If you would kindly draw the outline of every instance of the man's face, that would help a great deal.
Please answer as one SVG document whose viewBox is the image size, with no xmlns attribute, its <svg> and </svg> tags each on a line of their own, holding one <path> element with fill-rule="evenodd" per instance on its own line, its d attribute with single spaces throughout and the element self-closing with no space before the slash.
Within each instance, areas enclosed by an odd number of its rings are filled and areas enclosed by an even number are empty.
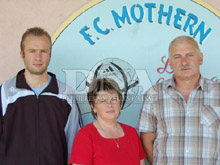
<svg viewBox="0 0 220 165">
<path fill-rule="evenodd" d="M 27 72 L 32 75 L 41 75 L 46 73 L 47 72 L 47 68 L 49 64 L 50 60 L 50 43 L 47 37 L 45 36 L 36 36 L 31 35 L 27 36 L 24 42 L 24 53 L 22 50 L 20 54 L 23 59 L 25 66 L 25 72 Z"/>
<path fill-rule="evenodd" d="M 200 76 L 200 65 L 202 65 L 203 61 L 203 54 L 198 51 L 200 50 L 198 50 L 193 42 L 189 40 L 184 40 L 186 41 L 174 42 L 170 49 L 170 55 L 169 59 L 170 67 L 173 69 L 174 73 L 175 79 L 180 80 L 189 80 Z"/>
</svg>

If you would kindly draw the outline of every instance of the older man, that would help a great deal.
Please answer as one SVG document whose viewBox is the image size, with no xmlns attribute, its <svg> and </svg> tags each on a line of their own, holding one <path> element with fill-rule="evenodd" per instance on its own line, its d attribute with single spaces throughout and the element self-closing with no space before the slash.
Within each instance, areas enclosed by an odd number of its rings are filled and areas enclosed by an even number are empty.
<svg viewBox="0 0 220 165">
<path fill-rule="evenodd" d="M 192 38 L 187 36 L 181 36 L 174 39 L 169 46 L 169 58 L 170 66 L 174 72 L 174 76 L 170 79 L 154 86 L 146 92 L 145 99 L 142 110 L 140 114 L 140 118 L 138 128 L 141 133 L 141 138 L 150 163 L 156 165 L 181 165 L 185 164 L 190 165 L 215 165 L 220 164 L 220 130 L 219 126 L 220 122 L 220 84 L 211 81 L 201 76 L 200 71 L 200 67 L 203 63 L 203 56 L 196 41 Z"/>
<path fill-rule="evenodd" d="M 0 160 L 0 165 L 63 165 L 67 164 L 68 155 L 70 153 L 74 137 L 79 128 L 78 120 L 79 116 L 78 110 L 74 103 L 74 96 L 70 88 L 56 79 L 54 74 L 47 72 L 47 68 L 51 58 L 51 38 L 47 32 L 40 28 L 35 27 L 29 29 L 23 34 L 20 46 L 21 46 L 21 50 L 20 55 L 26 68 L 22 70 L 16 76 L 2 84 L 0 88 Z"/>
</svg>

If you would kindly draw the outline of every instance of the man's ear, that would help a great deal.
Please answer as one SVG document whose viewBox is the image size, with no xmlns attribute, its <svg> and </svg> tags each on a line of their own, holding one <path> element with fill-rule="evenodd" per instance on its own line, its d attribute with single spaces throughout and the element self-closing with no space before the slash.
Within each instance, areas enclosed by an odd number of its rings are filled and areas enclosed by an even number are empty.
<svg viewBox="0 0 220 165">
<path fill-rule="evenodd" d="M 169 57 L 168 62 L 168 63 L 171 69 L 173 69 L 172 63 L 171 62 Z"/>
<path fill-rule="evenodd" d="M 200 53 L 200 58 L 199 56 L 200 60 L 199 58 L 200 64 L 201 66 L 203 63 L 203 53 Z"/>
<path fill-rule="evenodd" d="M 24 52 L 22 51 L 20 51 L 20 56 L 23 60 L 24 56 Z"/>
</svg>

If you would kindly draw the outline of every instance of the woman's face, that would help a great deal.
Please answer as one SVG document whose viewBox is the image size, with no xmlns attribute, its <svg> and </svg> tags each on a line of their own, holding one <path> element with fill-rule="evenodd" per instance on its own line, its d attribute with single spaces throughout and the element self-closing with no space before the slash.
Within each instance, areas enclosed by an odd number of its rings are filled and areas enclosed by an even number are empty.
<svg viewBox="0 0 220 165">
<path fill-rule="evenodd" d="M 101 91 L 96 94 L 98 94 L 95 100 L 95 104 L 92 107 L 93 110 L 96 114 L 97 112 L 97 119 L 101 119 L 107 121 L 116 120 L 119 115 L 120 111 L 120 99 L 117 93 L 118 92 L 112 91 Z"/>
</svg>

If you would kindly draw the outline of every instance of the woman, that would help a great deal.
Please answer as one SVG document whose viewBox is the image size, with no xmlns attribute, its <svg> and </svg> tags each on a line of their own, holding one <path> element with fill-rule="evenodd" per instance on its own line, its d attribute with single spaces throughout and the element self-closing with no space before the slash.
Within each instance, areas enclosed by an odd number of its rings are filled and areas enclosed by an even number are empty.
<svg viewBox="0 0 220 165">
<path fill-rule="evenodd" d="M 120 108 L 122 97 L 120 89 L 118 85 L 114 80 L 107 78 L 101 79 L 96 79 L 90 84 L 89 91 L 87 95 L 88 100 L 91 107 L 93 116 L 96 120 L 82 128 L 77 134 L 74 141 L 71 156 L 69 161 L 70 165 L 135 165 L 144 165 L 144 159 L 146 156 L 144 152 L 138 135 L 135 129 L 127 125 L 120 123 L 116 121 L 120 113 Z"/>
</svg>

